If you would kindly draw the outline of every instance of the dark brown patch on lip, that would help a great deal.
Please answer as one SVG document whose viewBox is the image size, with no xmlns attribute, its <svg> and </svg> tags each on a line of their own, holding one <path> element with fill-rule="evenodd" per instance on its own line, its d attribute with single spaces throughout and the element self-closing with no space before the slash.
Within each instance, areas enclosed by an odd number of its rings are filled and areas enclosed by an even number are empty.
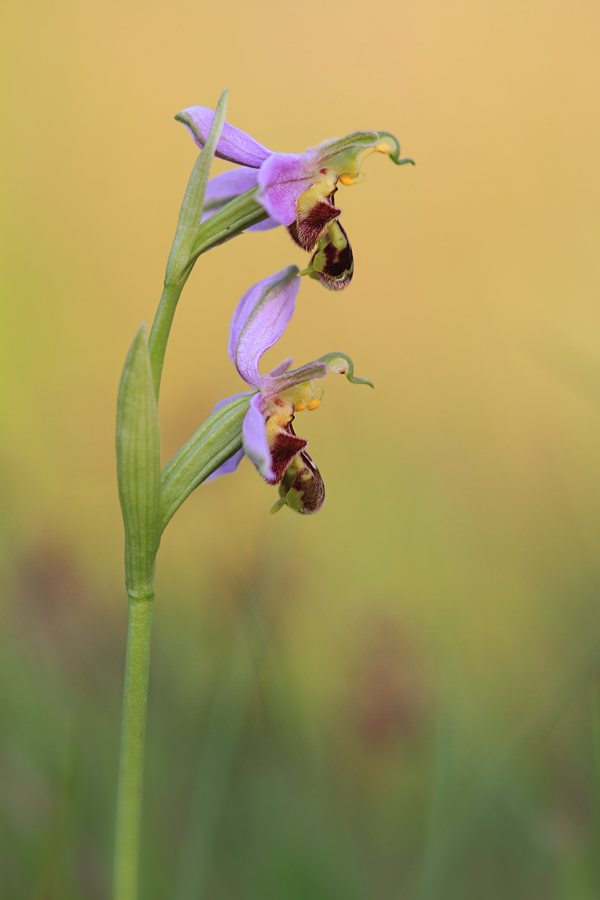
<svg viewBox="0 0 600 900">
<path fill-rule="evenodd" d="M 354 267 L 352 250 L 345 231 L 338 220 L 338 226 L 346 239 L 345 247 L 338 249 L 330 240 L 319 253 L 323 253 L 325 257 L 325 264 L 321 271 L 315 271 L 315 275 L 324 286 L 331 290 L 342 290 L 349 284 L 353 276 Z M 310 262 L 315 262 L 316 253 Z"/>
<path fill-rule="evenodd" d="M 270 446 L 272 458 L 272 467 L 274 474 L 274 479 L 265 479 L 271 484 L 278 484 L 283 478 L 286 472 L 293 460 L 303 448 L 307 446 L 307 441 L 297 436 L 294 432 L 291 423 L 285 428 L 282 428 L 277 431 L 271 441 Z"/>
<path fill-rule="evenodd" d="M 337 209 L 332 202 L 324 200 L 320 200 L 304 215 L 300 217 L 296 220 L 296 233 L 293 237 L 303 249 L 310 251 L 317 243 L 319 239 L 323 234 L 328 224 L 335 219 L 341 214 L 341 210 Z"/>
<path fill-rule="evenodd" d="M 288 232 L 294 241 L 298 246 L 303 247 L 298 236 L 296 220 L 291 225 L 287 226 Z"/>
<path fill-rule="evenodd" d="M 288 505 L 296 511 L 302 514 L 314 514 L 322 508 L 325 498 L 325 490 L 323 480 L 318 469 L 306 451 L 302 451 L 288 471 L 280 487 L 280 492 L 284 496 L 288 496 Z"/>
</svg>

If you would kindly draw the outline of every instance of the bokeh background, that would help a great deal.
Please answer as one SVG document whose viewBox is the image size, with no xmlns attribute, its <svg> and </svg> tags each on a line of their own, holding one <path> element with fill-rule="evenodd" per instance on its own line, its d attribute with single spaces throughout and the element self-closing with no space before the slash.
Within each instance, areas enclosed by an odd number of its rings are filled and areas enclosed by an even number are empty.
<svg viewBox="0 0 600 900">
<path fill-rule="evenodd" d="M 342 349 L 377 387 L 373 392 L 330 376 L 321 408 L 297 421 L 327 484 L 327 504 L 319 516 L 267 515 L 276 495 L 245 461 L 236 475 L 198 489 L 170 524 L 159 554 L 149 713 L 141 894 L 144 900 L 521 900 L 593 900 L 600 896 L 600 607 L 599 8 L 593 0 L 404 0 L 398 2 L 208 4 L 151 0 L 26 0 L 6 4 L 2 34 L 4 194 L 1 421 L 0 848 L 3 899 L 100 900 L 109 896 L 126 614 L 114 451 L 115 400 L 121 367 L 139 321 L 152 319 L 195 146 L 173 114 L 192 103 L 214 106 L 223 87 L 230 88 L 229 120 L 276 150 L 295 151 L 360 127 L 393 131 L 418 165 L 397 169 L 381 156 L 367 160 L 365 182 L 338 194 L 357 262 L 354 282 L 340 295 L 304 282 L 293 324 L 266 363 L 291 355 L 300 363 Z M 165 463 L 221 398 L 241 388 L 225 349 L 233 306 L 250 284 L 305 256 L 280 229 L 241 237 L 201 258 L 183 294 L 167 355 L 160 411 Z"/>
</svg>

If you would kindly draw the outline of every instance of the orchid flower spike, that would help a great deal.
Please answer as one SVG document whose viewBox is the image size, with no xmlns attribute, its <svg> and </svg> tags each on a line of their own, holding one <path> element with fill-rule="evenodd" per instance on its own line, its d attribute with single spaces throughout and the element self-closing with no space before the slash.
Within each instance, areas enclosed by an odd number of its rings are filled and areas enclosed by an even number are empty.
<svg viewBox="0 0 600 900">
<path fill-rule="evenodd" d="M 360 155 L 365 151 L 385 153 L 397 166 L 414 161 L 400 158 L 400 146 L 396 138 L 388 132 L 356 131 L 342 138 L 332 138 L 301 154 L 279 153 L 273 152 L 236 127 L 225 123 L 215 154 L 219 158 L 232 162 L 240 167 L 217 176 L 208 183 L 205 199 L 205 216 L 211 215 L 240 194 L 258 185 L 257 199 L 270 217 L 251 228 L 259 231 L 284 224 L 294 240 L 305 250 L 314 251 L 310 265 L 305 273 L 318 280 L 328 289 L 341 290 L 349 284 L 353 274 L 353 255 L 347 235 L 339 221 L 341 211 L 333 202 L 339 184 L 352 186 L 360 175 Z M 187 126 L 198 146 L 202 149 L 207 141 L 214 114 L 210 108 L 192 105 L 174 117 Z"/>
<path fill-rule="evenodd" d="M 254 392 L 243 425 L 243 448 L 213 473 L 212 478 L 235 471 L 245 453 L 250 458 L 267 483 L 279 486 L 280 498 L 273 508 L 273 513 L 285 505 L 303 514 L 311 514 L 321 509 L 325 496 L 323 481 L 319 471 L 306 451 L 307 441 L 296 434 L 292 424 L 297 413 L 318 408 L 323 395 L 323 388 L 314 386 L 313 380 L 324 377 L 327 373 L 344 374 L 351 383 L 373 385 L 369 381 L 354 377 L 353 362 L 343 353 L 331 353 L 290 372 L 291 359 L 287 359 L 266 375 L 260 375 L 258 365 L 262 356 L 283 334 L 293 315 L 300 280 L 297 266 L 290 266 L 254 285 L 241 299 L 231 320 L 228 353 L 240 376 Z M 220 402 L 215 409 L 230 401 L 231 397 Z"/>
</svg>

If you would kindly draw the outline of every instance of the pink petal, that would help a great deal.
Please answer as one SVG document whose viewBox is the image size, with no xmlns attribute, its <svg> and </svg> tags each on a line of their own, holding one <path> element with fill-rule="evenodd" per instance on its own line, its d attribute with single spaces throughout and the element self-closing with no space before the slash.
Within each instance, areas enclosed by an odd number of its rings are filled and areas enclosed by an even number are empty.
<svg viewBox="0 0 600 900">
<path fill-rule="evenodd" d="M 262 409 L 262 396 L 258 394 L 251 400 L 249 409 L 243 421 L 243 449 L 257 468 L 260 474 L 268 481 L 274 479 L 274 473 L 272 467 L 272 459 L 267 437 L 264 413 Z"/>
<path fill-rule="evenodd" d="M 231 321 L 228 352 L 241 377 L 250 385 L 260 388 L 261 378 L 258 368 L 259 361 L 265 351 L 275 344 L 285 330 L 294 312 L 296 298 L 300 283 L 297 266 L 290 266 L 285 269 L 265 279 L 252 287 L 239 302 Z"/>
<path fill-rule="evenodd" d="M 292 224 L 296 220 L 297 212 L 297 200 L 316 181 L 316 171 L 313 163 L 308 160 L 304 154 L 294 154 L 274 153 L 263 163 L 259 171 L 258 180 L 260 187 L 258 197 L 259 201 L 270 215 L 279 222 L 287 226 Z"/>
<path fill-rule="evenodd" d="M 215 155 L 219 158 L 241 165 L 258 168 L 273 152 L 256 141 L 246 133 L 235 127 L 225 122 L 221 137 L 218 143 Z M 212 109 L 201 106 L 191 106 L 176 115 L 176 120 L 182 122 L 191 133 L 196 144 L 202 149 L 207 141 L 214 114 Z"/>
</svg>

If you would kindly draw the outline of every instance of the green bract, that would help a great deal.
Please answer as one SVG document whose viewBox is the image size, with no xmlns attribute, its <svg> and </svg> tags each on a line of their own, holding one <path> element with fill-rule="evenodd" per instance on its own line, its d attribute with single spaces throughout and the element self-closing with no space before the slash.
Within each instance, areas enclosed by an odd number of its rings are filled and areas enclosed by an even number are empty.
<svg viewBox="0 0 600 900">
<path fill-rule="evenodd" d="M 160 440 L 156 399 L 153 384 L 147 343 L 146 324 L 142 323 L 131 346 L 122 375 L 118 398 L 116 439 L 118 483 L 125 533 L 125 558 L 127 591 L 141 594 L 152 585 L 155 558 L 160 538 L 159 523 L 160 515 Z"/>
<path fill-rule="evenodd" d="M 165 528 L 170 519 L 192 491 L 242 447 L 242 424 L 250 403 L 251 393 L 229 401 L 211 415 L 165 467 L 162 477 L 161 531 Z"/>
<path fill-rule="evenodd" d="M 228 96 L 228 91 L 224 90 L 217 105 L 213 124 L 205 150 L 198 156 L 190 177 L 180 212 L 175 236 L 167 264 L 165 282 L 178 281 L 187 276 L 186 273 L 201 221 L 206 188 L 215 151 L 225 120 Z"/>
</svg>

